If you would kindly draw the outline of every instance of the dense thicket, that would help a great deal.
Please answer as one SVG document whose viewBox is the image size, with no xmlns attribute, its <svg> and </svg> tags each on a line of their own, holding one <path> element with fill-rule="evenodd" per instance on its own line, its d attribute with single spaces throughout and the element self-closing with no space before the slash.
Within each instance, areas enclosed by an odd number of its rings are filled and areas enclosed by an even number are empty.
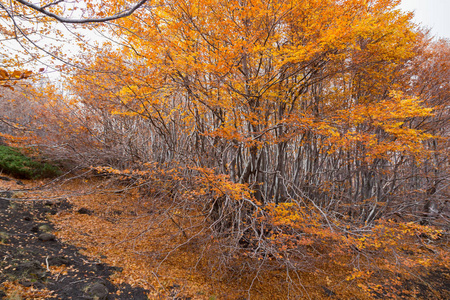
<svg viewBox="0 0 450 300">
<path fill-rule="evenodd" d="M 73 79 L 72 91 L 81 103 L 79 111 L 88 130 L 93 130 L 96 144 L 105 152 L 103 159 L 114 167 L 125 167 L 130 164 L 154 161 L 160 164 L 174 164 L 189 168 L 206 168 L 229 177 L 230 182 L 244 184 L 252 190 L 254 199 L 262 204 L 298 201 L 310 202 L 333 214 L 347 215 L 355 222 L 366 224 L 384 215 L 422 213 L 430 198 L 437 199 L 446 191 L 447 163 L 446 140 L 448 116 L 443 106 L 448 100 L 448 64 L 445 60 L 449 42 L 430 42 L 419 33 L 413 31 L 408 17 L 395 10 L 391 1 L 317 1 L 295 4 L 282 1 L 232 2 L 225 4 L 212 1 L 205 4 L 185 2 L 169 3 L 159 8 L 149 8 L 136 19 L 128 19 L 118 22 L 125 30 L 115 32 L 129 43 L 123 49 L 107 48 L 92 59 L 87 59 L 87 65 L 103 72 L 92 77 L 90 73 L 77 73 Z M 215 199 L 215 205 L 219 211 L 224 209 L 226 199 Z M 404 205 L 404 198 L 416 205 Z M 434 201 L 437 211 L 441 203 Z"/>
<path fill-rule="evenodd" d="M 184 210 L 188 216 L 200 212 L 201 219 L 192 217 L 188 228 L 200 235 L 211 231 L 213 237 L 221 239 L 221 249 L 231 257 L 229 250 L 246 249 L 256 257 L 271 258 L 290 269 L 304 268 L 312 258 L 348 248 L 356 253 L 367 249 L 371 256 L 384 255 L 398 246 L 383 233 L 390 230 L 407 239 L 411 246 L 401 246 L 404 251 L 421 243 L 415 239 L 421 231 L 434 238 L 443 233 L 421 225 L 443 225 L 448 221 L 449 147 L 449 44 L 447 40 L 433 41 L 413 26 L 410 15 L 403 14 L 396 7 L 397 1 L 324 0 L 316 1 L 163 1 L 157 6 L 148 5 L 131 17 L 115 21 L 106 32 L 122 44 L 105 44 L 102 50 L 79 57 L 89 71 L 74 70 L 67 80 L 70 94 L 60 95 L 51 88 L 34 93 L 34 100 L 42 106 L 41 115 L 47 122 L 36 138 L 42 146 L 51 148 L 54 155 L 69 158 L 83 165 L 104 166 L 101 170 L 123 175 L 135 180 L 149 198 L 163 195 L 172 210 Z M 434 249 L 433 259 L 441 258 Z M 114 7 L 104 6 L 106 12 Z"/>
</svg>

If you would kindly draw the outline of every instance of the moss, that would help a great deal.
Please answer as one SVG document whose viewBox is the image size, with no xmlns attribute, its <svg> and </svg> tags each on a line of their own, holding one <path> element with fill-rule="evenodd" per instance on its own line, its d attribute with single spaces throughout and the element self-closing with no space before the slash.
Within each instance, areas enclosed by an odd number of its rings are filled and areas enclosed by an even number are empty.
<svg viewBox="0 0 450 300">
<path fill-rule="evenodd" d="M 47 233 L 52 231 L 51 227 L 49 225 L 45 224 L 40 226 L 39 227 L 39 231 L 43 232 L 47 232 Z"/>
<path fill-rule="evenodd" d="M 9 241 L 9 234 L 5 232 L 0 232 L 0 243 L 8 243 Z"/>
<path fill-rule="evenodd" d="M 21 153 L 16 149 L 6 146 L 0 145 L 0 171 L 10 175 L 16 178 L 23 179 L 31 179 L 48 178 L 57 176 L 61 173 L 56 166 L 46 163 L 45 163 L 34 160 L 26 156 Z"/>
</svg>

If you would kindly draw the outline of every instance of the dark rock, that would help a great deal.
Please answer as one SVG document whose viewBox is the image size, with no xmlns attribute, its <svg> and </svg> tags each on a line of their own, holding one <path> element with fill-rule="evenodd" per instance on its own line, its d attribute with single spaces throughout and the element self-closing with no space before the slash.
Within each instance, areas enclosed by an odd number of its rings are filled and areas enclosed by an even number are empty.
<svg viewBox="0 0 450 300">
<path fill-rule="evenodd" d="M 58 208 L 61 210 L 68 210 L 72 208 L 72 205 L 67 199 L 61 198 L 61 200 Z"/>
<path fill-rule="evenodd" d="M 14 268 L 14 273 L 18 275 L 18 277 L 34 278 L 39 279 L 45 278 L 46 274 L 46 271 L 41 265 L 38 261 L 34 260 L 33 261 L 29 261 L 21 262 Z"/>
<path fill-rule="evenodd" d="M 33 225 L 35 226 L 31 227 L 30 231 L 32 232 L 36 232 L 35 233 L 39 232 L 39 226 L 41 225 Z"/>
<path fill-rule="evenodd" d="M 123 270 L 123 268 L 121 267 L 114 266 L 110 266 L 109 269 L 110 270 L 113 272 L 122 272 Z"/>
<path fill-rule="evenodd" d="M 88 295 L 94 300 L 106 300 L 109 292 L 107 288 L 104 284 L 97 282 L 88 287 L 87 290 Z"/>
<path fill-rule="evenodd" d="M 13 193 L 9 191 L 1 191 L 0 193 L 0 197 L 8 198 L 12 198 Z"/>
<path fill-rule="evenodd" d="M 90 210 L 86 208 L 83 207 L 81 208 L 77 211 L 79 214 L 84 214 L 91 215 L 93 212 Z"/>
<path fill-rule="evenodd" d="M 105 270 L 105 265 L 101 264 L 95 264 L 92 266 L 96 272 L 101 272 Z"/>
<path fill-rule="evenodd" d="M 57 266 L 64 265 L 68 266 L 69 264 L 69 259 L 67 257 L 61 256 L 54 256 L 49 258 L 48 259 L 48 264 L 51 266 Z"/>
<path fill-rule="evenodd" d="M 336 295 L 333 291 L 324 286 L 322 286 L 322 288 L 324 292 L 327 296 L 331 297 Z"/>
<path fill-rule="evenodd" d="M 176 297 L 179 292 L 179 290 L 181 286 L 178 284 L 174 284 L 170 286 L 169 287 L 170 291 L 171 291 L 169 295 L 171 298 L 179 300 L 184 300 L 184 298 Z"/>
<path fill-rule="evenodd" d="M 19 282 L 22 286 L 26 287 L 30 287 L 32 286 L 32 282 L 31 282 L 27 280 L 23 280 Z"/>
<path fill-rule="evenodd" d="M 45 284 L 42 283 L 38 281 L 34 282 L 32 283 L 34 284 L 32 284 L 35 289 L 41 290 L 46 288 Z"/>
<path fill-rule="evenodd" d="M 57 238 L 52 234 L 48 233 L 44 232 L 45 233 L 41 233 L 38 237 L 38 239 L 45 242 L 48 241 L 53 241 Z"/>
<path fill-rule="evenodd" d="M 20 262 L 18 266 L 17 265 L 16 270 L 20 271 L 25 270 L 31 270 L 38 269 L 42 269 L 41 265 L 38 261 L 34 260 L 32 261 L 28 261 Z"/>
</svg>

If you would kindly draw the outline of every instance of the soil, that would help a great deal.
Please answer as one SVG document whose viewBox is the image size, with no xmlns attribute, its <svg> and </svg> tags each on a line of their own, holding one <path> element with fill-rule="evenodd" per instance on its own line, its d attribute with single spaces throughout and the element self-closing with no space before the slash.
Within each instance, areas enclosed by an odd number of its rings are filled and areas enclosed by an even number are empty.
<svg viewBox="0 0 450 300">
<path fill-rule="evenodd" d="M 66 200 L 28 202 L 12 199 L 12 192 L 0 192 L 0 299 L 23 299 L 7 296 L 5 289 L 5 283 L 28 288 L 34 291 L 49 291 L 53 292 L 51 299 L 147 299 L 146 291 L 140 288 L 134 288 L 125 284 L 118 287 L 108 281 L 108 277 L 115 271 L 121 271 L 116 268 L 92 260 L 80 254 L 75 247 L 61 243 L 52 233 L 52 225 L 47 219 L 47 214 L 54 214 L 71 207 Z M 25 295 L 25 299 L 40 299 L 30 297 Z"/>
</svg>

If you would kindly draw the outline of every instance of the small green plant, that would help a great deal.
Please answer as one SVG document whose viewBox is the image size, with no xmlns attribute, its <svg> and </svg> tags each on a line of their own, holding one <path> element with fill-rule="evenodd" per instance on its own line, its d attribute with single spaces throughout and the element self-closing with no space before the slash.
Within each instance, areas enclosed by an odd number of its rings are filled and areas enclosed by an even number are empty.
<svg viewBox="0 0 450 300">
<path fill-rule="evenodd" d="M 39 226 L 39 231 L 44 232 L 51 232 L 52 230 L 50 226 L 46 224 Z"/>
<path fill-rule="evenodd" d="M 60 172 L 57 167 L 47 163 L 43 163 L 32 159 L 24 155 L 17 150 L 13 148 L 6 146 L 0 145 L 0 171 L 10 175 L 16 178 L 23 179 L 31 179 L 46 178 L 58 176 Z"/>
<path fill-rule="evenodd" d="M 8 244 L 9 238 L 9 234 L 5 232 L 0 232 L 0 243 L 6 244 L 7 242 Z"/>
</svg>

